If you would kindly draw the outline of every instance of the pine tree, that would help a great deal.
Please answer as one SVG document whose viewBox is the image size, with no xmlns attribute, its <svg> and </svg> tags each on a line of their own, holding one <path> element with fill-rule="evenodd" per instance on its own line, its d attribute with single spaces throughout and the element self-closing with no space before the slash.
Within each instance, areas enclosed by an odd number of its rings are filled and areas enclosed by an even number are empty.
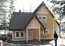
<svg viewBox="0 0 65 46">
<path fill-rule="evenodd" d="M 63 19 L 65 15 L 65 7 L 64 3 L 65 5 L 65 0 L 50 0 L 52 1 L 48 0 L 49 1 L 53 3 L 53 8 L 52 6 L 53 9 L 52 10 L 54 14 L 54 16 L 58 16 L 57 19 L 57 20 L 61 21 L 58 23 L 60 24 L 59 27 L 59 36 L 61 36 L 61 22 Z M 60 5 L 58 7 L 55 5 Z M 56 7 L 55 8 L 55 6 L 56 6 Z M 61 8 L 61 6 L 62 6 L 62 7 Z"/>
</svg>

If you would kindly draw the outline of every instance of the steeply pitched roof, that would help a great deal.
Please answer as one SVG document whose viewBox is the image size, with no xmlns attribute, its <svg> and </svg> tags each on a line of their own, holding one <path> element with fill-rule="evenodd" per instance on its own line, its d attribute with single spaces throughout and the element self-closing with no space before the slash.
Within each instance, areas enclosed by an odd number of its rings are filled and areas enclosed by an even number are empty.
<svg viewBox="0 0 65 46">
<path fill-rule="evenodd" d="M 43 2 L 34 10 L 33 14 L 35 14 L 44 3 L 45 6 L 45 3 Z"/>
<path fill-rule="evenodd" d="M 45 6 L 49 12 L 52 16 L 54 18 L 55 18 L 51 12 L 47 7 L 43 1 L 35 10 L 33 13 L 35 15 L 39 8 L 43 5 L 45 5 Z M 55 20 L 58 25 L 60 24 Z"/>
<path fill-rule="evenodd" d="M 11 17 L 9 28 L 9 30 L 24 30 L 28 24 L 32 19 L 35 15 L 36 18 L 44 29 L 45 29 L 45 28 L 41 22 L 39 20 L 35 14 L 38 10 L 43 4 L 46 6 L 44 2 L 42 2 L 36 9 L 33 13 L 27 12 L 15 12 L 13 13 L 13 17 Z M 54 18 L 53 14 L 51 13 L 47 7 L 46 7 L 48 11 L 49 11 L 53 18 Z M 57 21 L 55 20 L 57 23 L 59 23 Z M 60 24 L 58 24 L 58 25 L 59 25 Z"/>
<path fill-rule="evenodd" d="M 10 21 L 9 30 L 16 30 L 14 31 L 19 30 L 17 31 L 21 30 L 24 30 L 29 23 L 35 15 L 32 14 L 34 13 L 24 12 L 15 12 L 14 11 L 13 16 Z M 42 24 L 37 17 L 36 18 L 44 29 L 46 28 L 42 25 Z"/>
<path fill-rule="evenodd" d="M 9 30 L 24 30 L 24 28 L 31 18 L 32 18 L 33 14 L 32 13 L 24 12 L 15 12 L 14 11 L 13 16 L 10 21 Z"/>
<path fill-rule="evenodd" d="M 35 16 L 36 18 L 41 25 L 44 29 L 45 32 L 46 29 L 39 19 L 38 19 L 36 15 Z"/>
</svg>

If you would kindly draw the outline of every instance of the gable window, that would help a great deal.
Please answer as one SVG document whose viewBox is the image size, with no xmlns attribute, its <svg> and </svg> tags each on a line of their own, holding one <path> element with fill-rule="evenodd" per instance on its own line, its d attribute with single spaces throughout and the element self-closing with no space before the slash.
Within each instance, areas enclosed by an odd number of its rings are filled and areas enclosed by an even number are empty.
<svg viewBox="0 0 65 46">
<path fill-rule="evenodd" d="M 43 34 L 49 34 L 49 30 L 45 30 L 47 31 L 43 31 Z"/>
<path fill-rule="evenodd" d="M 47 21 L 47 17 L 45 16 L 40 16 L 39 19 L 42 23 L 46 23 Z"/>
<path fill-rule="evenodd" d="M 42 17 L 39 17 L 39 19 L 42 19 Z"/>
<path fill-rule="evenodd" d="M 46 17 L 43 17 L 43 19 L 46 19 Z"/>
<path fill-rule="evenodd" d="M 19 37 L 19 32 L 16 32 L 16 37 Z"/>
</svg>

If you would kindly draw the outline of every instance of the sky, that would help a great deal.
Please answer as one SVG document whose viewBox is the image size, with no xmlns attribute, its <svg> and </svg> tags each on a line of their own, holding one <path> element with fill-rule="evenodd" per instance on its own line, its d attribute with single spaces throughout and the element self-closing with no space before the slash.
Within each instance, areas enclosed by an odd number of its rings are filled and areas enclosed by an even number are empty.
<svg viewBox="0 0 65 46">
<path fill-rule="evenodd" d="M 24 12 L 30 12 L 30 9 L 33 9 L 31 10 L 32 12 L 43 2 L 44 2 L 51 12 L 52 10 L 50 9 L 53 9 L 48 7 L 51 7 L 52 5 L 53 4 L 48 1 L 44 0 L 16 0 L 15 3 L 15 12 L 18 12 L 20 9 L 22 13 L 24 8 Z M 64 20 L 61 22 L 64 22 L 65 18 Z"/>
<path fill-rule="evenodd" d="M 30 11 L 30 8 L 32 12 L 33 11 L 42 3 L 40 2 L 43 2 L 48 6 L 52 5 L 47 1 L 45 0 L 16 0 L 15 5 L 15 10 L 17 13 L 20 9 L 22 12 L 24 8 L 24 11 L 28 11 L 26 12 Z"/>
</svg>

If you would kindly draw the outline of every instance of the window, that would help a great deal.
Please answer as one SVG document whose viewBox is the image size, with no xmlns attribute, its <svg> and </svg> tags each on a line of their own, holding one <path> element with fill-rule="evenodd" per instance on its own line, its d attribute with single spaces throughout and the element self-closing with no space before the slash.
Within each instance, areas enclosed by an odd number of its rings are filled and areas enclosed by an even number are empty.
<svg viewBox="0 0 65 46">
<path fill-rule="evenodd" d="M 19 37 L 19 32 L 16 32 L 16 37 Z"/>
<path fill-rule="evenodd" d="M 47 17 L 46 16 L 43 16 L 39 17 L 39 19 L 42 23 L 46 23 L 47 21 Z"/>
<path fill-rule="evenodd" d="M 23 37 L 23 32 L 21 32 L 21 37 Z"/>
<path fill-rule="evenodd" d="M 42 19 L 42 17 L 39 17 L 39 19 Z"/>
<path fill-rule="evenodd" d="M 43 19 L 46 19 L 46 17 L 43 17 Z"/>
<path fill-rule="evenodd" d="M 20 37 L 23 38 L 25 37 L 25 35 L 24 31 L 20 31 Z"/>
<path fill-rule="evenodd" d="M 15 38 L 22 38 L 26 35 L 24 35 L 24 31 L 16 31 L 15 34 Z"/>
<path fill-rule="evenodd" d="M 43 31 L 43 34 L 49 34 L 49 30 L 45 30 L 47 31 Z"/>
</svg>

